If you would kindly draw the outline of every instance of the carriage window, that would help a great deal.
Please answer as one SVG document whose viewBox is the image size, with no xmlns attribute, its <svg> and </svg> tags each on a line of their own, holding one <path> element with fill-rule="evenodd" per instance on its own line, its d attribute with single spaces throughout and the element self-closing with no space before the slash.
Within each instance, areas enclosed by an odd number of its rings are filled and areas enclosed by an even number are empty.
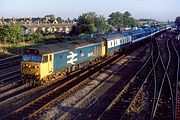
<svg viewBox="0 0 180 120">
<path fill-rule="evenodd" d="M 44 56 L 43 57 L 42 62 L 44 63 L 48 62 L 48 55 Z"/>
</svg>

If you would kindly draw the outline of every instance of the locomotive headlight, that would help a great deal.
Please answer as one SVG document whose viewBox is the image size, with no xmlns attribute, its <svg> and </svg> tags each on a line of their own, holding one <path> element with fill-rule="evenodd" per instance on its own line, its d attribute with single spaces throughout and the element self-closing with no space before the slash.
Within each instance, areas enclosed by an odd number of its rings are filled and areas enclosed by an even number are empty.
<svg viewBox="0 0 180 120">
<path fill-rule="evenodd" d="M 29 65 L 28 67 L 30 68 L 32 66 Z"/>
<path fill-rule="evenodd" d="M 26 65 L 24 64 L 21 66 L 25 68 Z"/>
<path fill-rule="evenodd" d="M 38 76 L 40 74 L 36 73 L 35 75 Z"/>
</svg>

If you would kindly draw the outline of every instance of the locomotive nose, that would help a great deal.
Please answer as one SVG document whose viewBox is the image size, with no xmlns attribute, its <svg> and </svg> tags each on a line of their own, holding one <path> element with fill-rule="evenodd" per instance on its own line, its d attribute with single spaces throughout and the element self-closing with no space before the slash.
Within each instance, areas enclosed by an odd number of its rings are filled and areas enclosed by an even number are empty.
<svg viewBox="0 0 180 120">
<path fill-rule="evenodd" d="M 40 64 L 30 63 L 22 63 L 21 66 L 21 71 L 23 75 L 24 75 L 38 76 L 39 74 L 39 70 L 40 72 L 39 67 L 40 69 L 39 65 Z"/>
</svg>

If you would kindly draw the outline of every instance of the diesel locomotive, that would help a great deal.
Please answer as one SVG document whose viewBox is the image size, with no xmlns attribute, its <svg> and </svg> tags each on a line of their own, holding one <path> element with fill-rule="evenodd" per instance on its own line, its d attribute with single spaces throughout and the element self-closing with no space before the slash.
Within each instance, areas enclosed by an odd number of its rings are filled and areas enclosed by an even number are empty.
<svg viewBox="0 0 180 120">
<path fill-rule="evenodd" d="M 89 65 L 91 65 L 95 63 L 109 55 L 119 51 L 123 48 L 140 41 L 144 39 L 152 36 L 166 29 L 166 27 L 164 26 L 155 26 L 157 27 L 144 28 L 139 30 L 135 30 L 118 34 L 105 35 L 97 37 L 92 38 L 88 38 L 84 40 L 76 40 L 63 43 L 58 43 L 52 44 L 42 45 L 31 47 L 26 48 L 22 56 L 21 65 L 21 72 L 23 79 L 30 83 L 45 84 L 49 82 L 50 80 L 66 75 L 66 74 L 76 70 L 79 69 L 83 68 Z"/>
</svg>

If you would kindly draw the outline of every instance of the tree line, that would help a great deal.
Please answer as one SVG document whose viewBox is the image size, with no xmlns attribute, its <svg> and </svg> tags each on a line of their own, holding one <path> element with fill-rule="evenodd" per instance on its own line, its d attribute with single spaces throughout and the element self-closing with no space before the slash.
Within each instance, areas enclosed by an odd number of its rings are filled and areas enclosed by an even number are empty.
<svg viewBox="0 0 180 120">
<path fill-rule="evenodd" d="M 72 29 L 70 33 L 70 35 L 90 34 L 103 34 L 108 33 L 112 31 L 112 28 L 114 28 L 118 31 L 120 31 L 120 28 L 126 27 L 130 27 L 139 26 L 139 22 L 135 19 L 132 17 L 131 13 L 127 12 L 122 13 L 118 12 L 114 12 L 109 15 L 108 19 L 105 19 L 105 17 L 101 15 L 98 15 L 94 12 L 88 12 L 80 15 L 77 19 L 73 19 L 73 21 L 77 23 L 76 25 L 72 27 Z M 49 36 L 41 34 L 43 33 L 38 32 L 34 33 L 30 33 L 29 35 L 25 36 L 23 33 L 23 27 L 19 24 L 11 24 L 7 25 L 0 25 L 0 40 L 5 42 L 8 41 L 15 43 L 22 41 L 27 40 L 33 41 L 34 43 L 43 42 L 45 38 L 46 39 L 53 39 L 57 37 L 52 35 Z M 55 16 L 53 15 L 47 15 L 44 17 L 48 17 L 52 20 L 56 20 L 55 19 L 59 22 L 65 21 L 60 17 L 55 18 Z"/>
<path fill-rule="evenodd" d="M 81 14 L 78 18 L 77 21 L 77 25 L 75 26 L 73 26 L 73 28 L 70 34 L 74 34 L 76 35 L 85 33 L 88 34 L 96 33 L 98 34 L 102 34 L 106 33 L 111 32 L 112 29 L 110 28 L 114 27 L 117 31 L 120 31 L 120 28 L 127 27 L 133 27 L 138 26 L 140 25 L 138 21 L 139 20 L 134 19 L 131 14 L 127 11 L 125 13 L 115 12 L 114 12 L 110 14 L 108 19 L 106 20 L 104 16 L 100 15 L 98 15 L 94 12 L 90 12 Z"/>
</svg>

